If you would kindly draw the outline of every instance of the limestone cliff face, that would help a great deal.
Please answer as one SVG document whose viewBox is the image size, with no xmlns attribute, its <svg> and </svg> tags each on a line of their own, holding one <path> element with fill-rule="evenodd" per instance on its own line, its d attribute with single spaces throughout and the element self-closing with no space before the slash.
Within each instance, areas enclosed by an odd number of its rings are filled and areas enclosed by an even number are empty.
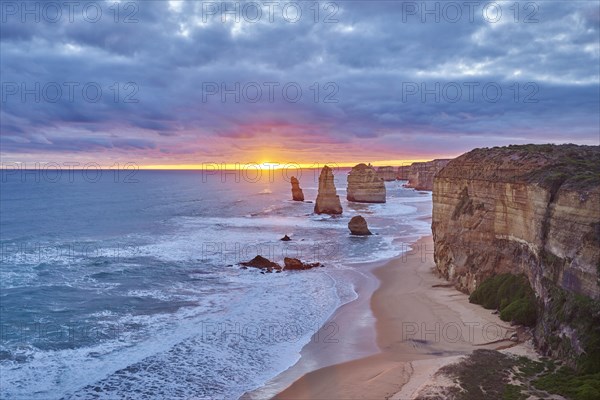
<svg viewBox="0 0 600 400">
<path fill-rule="evenodd" d="M 348 185 L 347 190 L 347 200 L 349 201 L 365 203 L 386 203 L 386 189 L 383 179 L 378 176 L 374 168 L 369 165 L 362 163 L 352 168 L 347 178 Z"/>
<path fill-rule="evenodd" d="M 470 293 L 486 278 L 503 273 L 526 274 L 541 304 L 541 315 L 537 330 L 537 338 L 540 345 L 551 353 L 552 343 L 546 343 L 548 336 L 559 330 L 566 335 L 576 353 L 578 345 L 577 333 L 566 324 L 557 324 L 550 316 L 557 288 L 568 296 L 581 295 L 596 301 L 600 299 L 599 273 L 600 267 L 600 146 L 550 145 L 527 145 L 487 149 L 476 149 L 449 162 L 436 176 L 433 183 L 433 210 L 432 229 L 435 247 L 434 255 L 438 271 L 461 290 Z"/>
<path fill-rule="evenodd" d="M 319 177 L 319 185 L 317 198 L 315 202 L 314 212 L 318 214 L 326 213 L 327 214 L 342 214 L 342 208 L 339 197 L 336 190 L 333 173 L 330 167 L 324 165 Z"/>
<path fill-rule="evenodd" d="M 395 168 L 391 166 L 384 166 L 377 168 L 377 176 L 384 180 L 385 181 L 395 181 L 397 178 L 397 172 Z"/>
<path fill-rule="evenodd" d="M 407 167 L 399 167 L 398 174 L 399 179 L 408 180 L 408 184 L 405 186 L 419 190 L 427 190 L 431 191 L 433 187 L 434 176 L 443 168 L 447 165 L 450 160 L 448 159 L 438 159 L 426 162 L 416 162 Z"/>
</svg>

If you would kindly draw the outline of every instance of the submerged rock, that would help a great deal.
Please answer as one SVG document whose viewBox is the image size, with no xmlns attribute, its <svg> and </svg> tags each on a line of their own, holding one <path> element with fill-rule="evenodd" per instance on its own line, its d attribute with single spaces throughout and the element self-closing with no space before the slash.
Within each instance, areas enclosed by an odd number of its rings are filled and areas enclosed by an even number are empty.
<svg viewBox="0 0 600 400">
<path fill-rule="evenodd" d="M 373 203 L 386 203 L 386 189 L 383 179 L 380 177 L 372 166 L 361 163 L 352 168 L 347 179 L 348 183 L 347 192 L 347 200 L 352 202 Z"/>
<path fill-rule="evenodd" d="M 362 235 L 360 236 L 372 235 L 368 228 L 367 221 L 362 216 L 358 215 L 359 216 L 355 216 L 349 221 L 348 226 L 349 229 L 353 235 Z"/>
<path fill-rule="evenodd" d="M 337 194 L 334 180 L 334 176 L 331 168 L 327 166 L 324 166 L 319 177 L 319 185 L 318 194 L 314 208 L 314 212 L 318 214 L 342 214 L 342 208 L 339 197 Z"/>
<path fill-rule="evenodd" d="M 304 201 L 304 195 L 302 189 L 300 188 L 298 179 L 296 177 L 292 176 L 290 180 L 292 187 L 292 196 L 294 201 Z"/>
</svg>

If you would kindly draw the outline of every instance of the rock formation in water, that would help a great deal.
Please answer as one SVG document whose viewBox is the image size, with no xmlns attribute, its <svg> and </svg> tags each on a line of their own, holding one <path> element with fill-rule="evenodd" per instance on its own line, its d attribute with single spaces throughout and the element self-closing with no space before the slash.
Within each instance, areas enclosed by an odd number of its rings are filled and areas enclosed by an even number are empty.
<svg viewBox="0 0 600 400">
<path fill-rule="evenodd" d="M 317 198 L 315 202 L 314 212 L 318 214 L 342 214 L 342 208 L 339 197 L 337 194 L 334 180 L 334 176 L 331 168 L 327 166 L 324 166 L 319 177 L 319 185 Z"/>
<path fill-rule="evenodd" d="M 305 263 L 298 259 L 285 257 L 284 260 L 284 266 L 283 268 L 278 264 L 264 257 L 258 255 L 251 260 L 247 262 L 243 262 L 239 263 L 244 268 L 251 267 L 259 269 L 266 273 L 279 272 L 282 270 L 305 270 L 317 267 L 323 267 L 324 265 L 318 262 L 312 263 Z"/>
<path fill-rule="evenodd" d="M 411 165 L 404 165 L 406 166 L 402 166 L 398 167 L 397 175 L 397 179 L 400 180 L 409 180 L 409 174 L 411 167 Z"/>
<path fill-rule="evenodd" d="M 272 270 L 280 270 L 283 268 L 279 264 L 275 263 L 264 257 L 258 255 L 251 260 L 247 262 L 241 262 L 240 265 L 248 267 L 252 267 L 257 268 L 264 270 L 268 272 L 272 272 Z"/>
<path fill-rule="evenodd" d="M 372 235 L 368 228 L 367 221 L 362 216 L 358 215 L 351 218 L 348 224 L 348 227 L 351 232 L 351 234 L 356 235 L 364 236 L 368 235 Z"/>
<path fill-rule="evenodd" d="M 408 180 L 408 183 L 404 186 L 418 190 L 426 190 L 431 191 L 433 188 L 433 182 L 436 174 L 449 163 L 450 159 L 437 159 L 426 162 L 418 162 L 414 163 L 409 166 L 402 166 L 398 168 L 398 174 L 397 172 L 398 179 L 404 180 Z"/>
<path fill-rule="evenodd" d="M 296 201 L 304 201 L 304 195 L 302 189 L 300 188 L 298 179 L 296 177 L 292 176 L 290 180 L 291 182 L 292 190 L 291 188 L 293 200 Z"/>
<path fill-rule="evenodd" d="M 600 311 L 600 287 L 600 146 L 552 145 L 525 145 L 496 148 L 476 149 L 449 162 L 435 177 L 433 187 L 433 212 L 432 229 L 434 241 L 434 256 L 438 272 L 463 291 L 471 294 L 486 278 L 504 273 L 525 274 L 535 293 L 538 304 L 538 317 L 534 335 L 539 347 L 545 354 L 582 362 L 590 357 L 600 359 Z"/>
<path fill-rule="evenodd" d="M 285 236 L 281 238 L 280 241 L 291 241 L 292 239 L 286 234 L 287 235 L 283 235 Z"/>
<path fill-rule="evenodd" d="M 395 181 L 397 178 L 397 173 L 395 168 L 391 166 L 384 166 L 377 168 L 377 175 L 382 179 L 385 181 Z"/>
<path fill-rule="evenodd" d="M 386 189 L 383 179 L 378 176 L 376 171 L 372 166 L 362 163 L 353 167 L 347 178 L 348 185 L 347 188 L 347 200 L 349 201 L 365 203 L 386 203 Z"/>
<path fill-rule="evenodd" d="M 285 270 L 304 270 L 323 266 L 322 264 L 318 262 L 314 263 L 305 263 L 298 259 L 285 257 L 284 260 Z"/>
</svg>

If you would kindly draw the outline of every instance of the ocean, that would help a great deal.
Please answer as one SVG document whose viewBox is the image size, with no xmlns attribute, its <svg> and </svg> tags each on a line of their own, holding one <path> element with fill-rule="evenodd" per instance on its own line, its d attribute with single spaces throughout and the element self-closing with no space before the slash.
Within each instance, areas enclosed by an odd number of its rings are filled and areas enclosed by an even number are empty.
<svg viewBox="0 0 600 400">
<path fill-rule="evenodd" d="M 431 214 L 431 194 L 403 188 L 400 181 L 386 182 L 387 204 L 348 203 L 345 199 L 347 170 L 333 171 L 344 211 L 342 216 L 313 215 L 313 203 L 292 201 L 290 181 L 282 169 L 251 174 L 217 171 L 135 171 L 127 175 L 113 171 L 1 171 L 0 222 L 1 261 L 0 274 L 0 399 L 144 399 L 153 398 L 233 399 L 261 385 L 298 361 L 300 351 L 338 307 L 356 298 L 355 279 L 362 274 L 361 263 L 388 259 L 407 251 L 409 243 L 430 232 L 429 222 L 422 218 Z M 259 254 L 280 263 L 286 255 L 326 265 L 320 269 L 263 274 L 258 269 L 241 269 L 237 264 Z M 318 170 L 304 170 L 299 178 L 306 200 L 315 201 L 318 184 Z M 353 237 L 348 233 L 348 219 L 359 214 L 367 218 L 373 237 Z M 289 243 L 278 240 L 286 234 L 293 238 Z"/>
</svg>

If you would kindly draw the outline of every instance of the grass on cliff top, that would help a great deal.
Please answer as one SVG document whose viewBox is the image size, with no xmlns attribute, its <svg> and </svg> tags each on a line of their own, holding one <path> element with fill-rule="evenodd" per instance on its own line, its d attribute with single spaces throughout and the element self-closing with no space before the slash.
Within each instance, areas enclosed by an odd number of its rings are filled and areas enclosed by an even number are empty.
<svg viewBox="0 0 600 400">
<path fill-rule="evenodd" d="M 524 145 L 511 145 L 497 149 L 522 152 L 529 156 L 535 157 L 536 155 L 541 156 L 547 160 L 543 167 L 532 171 L 526 175 L 530 180 L 548 188 L 556 188 L 564 184 L 575 189 L 585 189 L 589 187 L 600 185 L 600 146 L 580 146 L 572 144 L 559 145 L 547 144 L 538 145 L 532 144 Z"/>
<path fill-rule="evenodd" d="M 479 285 L 475 291 L 470 295 L 469 302 L 482 305 L 485 309 L 497 309 L 500 313 L 500 318 L 505 321 L 527 326 L 534 326 L 537 319 L 537 304 L 534 292 L 531 288 L 527 279 L 524 275 L 502 274 L 487 279 Z"/>
</svg>

